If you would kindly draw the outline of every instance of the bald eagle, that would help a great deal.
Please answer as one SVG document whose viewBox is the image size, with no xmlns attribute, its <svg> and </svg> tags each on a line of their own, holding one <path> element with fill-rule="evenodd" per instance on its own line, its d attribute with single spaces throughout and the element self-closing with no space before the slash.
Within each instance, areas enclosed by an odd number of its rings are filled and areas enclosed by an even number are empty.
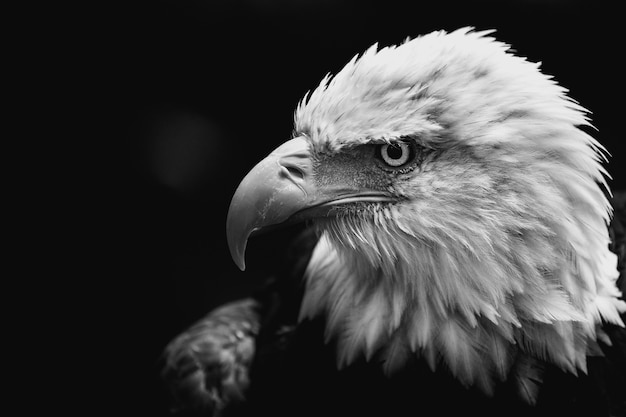
<svg viewBox="0 0 626 417">
<path fill-rule="evenodd" d="M 245 177 L 234 194 L 227 218 L 227 237 L 233 260 L 243 271 L 246 244 L 251 234 L 286 224 L 307 224 L 266 292 L 219 307 L 174 340 L 166 347 L 164 373 L 182 410 L 200 410 L 207 415 L 268 413 L 275 415 L 457 415 L 461 412 L 483 415 L 621 415 L 624 411 L 624 303 L 618 286 L 617 254 L 625 248 L 609 235 L 612 211 L 604 166 L 608 152 L 581 127 L 590 125 L 586 110 L 566 95 L 568 91 L 539 70 L 539 65 L 511 53 L 509 47 L 490 36 L 491 32 L 464 28 L 450 33 L 439 31 L 379 50 L 376 44 L 347 63 L 336 75 L 327 77 L 296 106 L 293 138 L 277 148 Z"/>
</svg>

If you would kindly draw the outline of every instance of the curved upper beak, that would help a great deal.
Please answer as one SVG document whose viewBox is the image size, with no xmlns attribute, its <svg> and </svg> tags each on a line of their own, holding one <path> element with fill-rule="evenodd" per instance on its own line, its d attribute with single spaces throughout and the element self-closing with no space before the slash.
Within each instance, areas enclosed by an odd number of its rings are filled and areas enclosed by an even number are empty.
<svg viewBox="0 0 626 417">
<path fill-rule="evenodd" d="M 267 227 L 293 221 L 302 221 L 314 217 L 327 216 L 334 206 L 360 201 L 390 201 L 391 197 L 385 193 L 369 190 L 355 190 L 340 184 L 326 185 L 318 188 L 315 181 L 313 162 L 310 155 L 308 142 L 301 136 L 281 145 L 252 169 L 241 182 L 232 199 L 227 218 L 227 236 L 230 252 L 234 261 L 241 270 L 245 269 L 245 250 L 249 236 L 253 233 Z"/>
</svg>

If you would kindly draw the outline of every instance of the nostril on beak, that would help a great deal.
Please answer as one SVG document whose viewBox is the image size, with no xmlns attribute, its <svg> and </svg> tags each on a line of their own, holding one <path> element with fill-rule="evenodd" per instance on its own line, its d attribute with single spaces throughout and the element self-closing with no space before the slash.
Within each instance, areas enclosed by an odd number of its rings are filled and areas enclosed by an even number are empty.
<svg viewBox="0 0 626 417">
<path fill-rule="evenodd" d="M 303 171 L 299 168 L 295 166 L 287 164 L 285 167 L 291 176 L 292 176 L 300 180 L 304 179 L 305 175 Z"/>
<path fill-rule="evenodd" d="M 289 155 L 291 156 L 280 158 L 279 163 L 282 168 L 282 175 L 289 177 L 292 181 L 296 181 L 300 182 L 307 179 L 307 174 L 309 171 L 309 167 L 310 163 L 308 159 L 300 156 L 301 155 Z"/>
<path fill-rule="evenodd" d="M 278 157 L 277 162 L 280 167 L 280 175 L 284 178 L 288 179 L 300 187 L 301 184 L 307 182 L 312 173 L 312 162 L 308 148 L 308 143 L 302 138 L 296 138 L 284 144 L 274 152 Z"/>
</svg>

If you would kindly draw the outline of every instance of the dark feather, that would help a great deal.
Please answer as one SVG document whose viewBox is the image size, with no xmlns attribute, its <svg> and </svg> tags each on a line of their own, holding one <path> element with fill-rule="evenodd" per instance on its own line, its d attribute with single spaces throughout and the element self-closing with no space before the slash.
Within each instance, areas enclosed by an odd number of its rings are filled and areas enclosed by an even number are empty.
<svg viewBox="0 0 626 417">
<path fill-rule="evenodd" d="M 165 349 L 163 375 L 169 386 L 174 402 L 172 410 L 178 412 L 198 411 L 210 416 L 220 416 L 226 407 L 244 400 L 249 383 L 249 368 L 254 358 L 256 342 L 255 338 L 259 330 L 259 306 L 256 300 L 250 298 L 233 302 L 220 307 L 210 313 L 172 341 Z"/>
</svg>

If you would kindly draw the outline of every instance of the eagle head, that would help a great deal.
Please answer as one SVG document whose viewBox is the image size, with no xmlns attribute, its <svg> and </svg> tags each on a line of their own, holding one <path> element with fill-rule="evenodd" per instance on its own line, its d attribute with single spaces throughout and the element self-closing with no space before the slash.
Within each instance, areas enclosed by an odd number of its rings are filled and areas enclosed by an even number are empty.
<svg viewBox="0 0 626 417">
<path fill-rule="evenodd" d="M 509 377 L 520 354 L 554 364 L 573 373 L 586 368 L 586 352 L 602 334 L 598 324 L 605 320 L 623 326 L 619 313 L 626 309 L 616 285 L 616 256 L 609 251 L 607 225 L 612 211 L 604 193 L 606 150 L 579 126 L 589 125 L 585 110 L 567 96 L 567 91 L 539 70 L 539 65 L 512 54 L 507 46 L 483 32 L 461 29 L 450 33 L 436 32 L 381 50 L 375 45 L 351 60 L 335 76 L 326 76 L 312 93 L 306 95 L 295 111 L 294 138 L 281 145 L 246 176 L 233 197 L 227 221 L 228 240 L 234 260 L 242 269 L 246 241 L 252 232 L 286 222 L 309 220 L 320 236 L 306 271 L 306 289 L 300 319 L 325 315 L 327 337 L 337 341 L 339 364 L 349 364 L 361 355 L 378 358 L 386 370 L 398 369 L 411 357 L 422 357 L 434 368 L 443 363 L 460 382 L 491 392 L 495 381 Z"/>
</svg>

